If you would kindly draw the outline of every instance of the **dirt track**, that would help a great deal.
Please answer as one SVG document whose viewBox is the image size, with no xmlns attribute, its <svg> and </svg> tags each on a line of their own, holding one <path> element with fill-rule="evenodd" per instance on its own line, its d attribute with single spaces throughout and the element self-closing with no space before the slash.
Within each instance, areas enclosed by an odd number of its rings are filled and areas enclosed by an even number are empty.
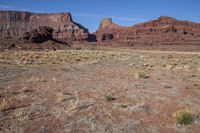
<svg viewBox="0 0 200 133">
<path fill-rule="evenodd" d="M 200 53 L 196 52 L 180 52 L 136 50 L 104 48 L 99 50 L 94 50 L 88 49 L 41 52 L 27 51 L 6 51 L 0 53 L 0 132 L 71 132 L 79 133 L 83 132 L 114 133 L 197 133 L 200 129 Z M 190 125 L 178 125 L 173 115 L 179 110 L 186 110 L 190 112 L 194 115 L 194 122 Z M 104 97 L 109 95 L 117 99 L 108 102 Z"/>
</svg>

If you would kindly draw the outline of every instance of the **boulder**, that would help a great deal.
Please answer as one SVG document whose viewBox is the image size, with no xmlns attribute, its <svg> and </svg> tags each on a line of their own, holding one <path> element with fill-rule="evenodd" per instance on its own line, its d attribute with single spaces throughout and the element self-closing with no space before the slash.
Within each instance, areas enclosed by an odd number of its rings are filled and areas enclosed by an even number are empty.
<svg viewBox="0 0 200 133">
<path fill-rule="evenodd" d="M 38 29 L 32 30 L 23 34 L 21 38 L 26 41 L 33 43 L 41 43 L 49 40 L 53 40 L 53 34 L 52 36 L 53 30 L 53 29 L 49 27 L 43 26 L 39 26 L 41 27 L 36 28 Z"/>
</svg>

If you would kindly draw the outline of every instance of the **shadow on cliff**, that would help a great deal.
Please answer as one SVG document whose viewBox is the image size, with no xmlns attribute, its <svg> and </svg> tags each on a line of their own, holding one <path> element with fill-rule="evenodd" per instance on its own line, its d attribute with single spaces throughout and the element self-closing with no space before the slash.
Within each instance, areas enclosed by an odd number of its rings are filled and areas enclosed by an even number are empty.
<svg viewBox="0 0 200 133">
<path fill-rule="evenodd" d="M 97 42 L 97 38 L 95 34 L 88 34 L 88 42 Z"/>
</svg>

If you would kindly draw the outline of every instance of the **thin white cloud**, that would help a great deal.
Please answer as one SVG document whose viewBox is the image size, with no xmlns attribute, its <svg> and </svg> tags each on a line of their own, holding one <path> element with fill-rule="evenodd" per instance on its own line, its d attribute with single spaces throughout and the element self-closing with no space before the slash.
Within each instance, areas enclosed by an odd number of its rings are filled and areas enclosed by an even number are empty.
<svg viewBox="0 0 200 133">
<path fill-rule="evenodd" d="M 85 17 L 98 18 L 105 17 L 103 15 L 99 15 L 89 14 L 73 14 L 73 16 L 78 17 Z"/>
<path fill-rule="evenodd" d="M 0 5 L 0 9 L 3 10 L 16 10 L 27 11 L 28 9 L 21 7 L 12 6 L 6 5 Z"/>
<path fill-rule="evenodd" d="M 71 14 L 75 17 L 81 17 L 94 18 L 98 19 L 107 18 L 112 18 L 114 20 L 124 21 L 131 22 L 139 22 L 146 21 L 145 19 L 135 18 L 122 17 L 112 16 L 105 15 L 93 14 Z M 11 10 L 26 11 L 30 11 L 30 9 L 29 9 L 22 7 L 13 6 L 7 5 L 0 5 L 0 10 Z M 31 10 L 33 12 L 45 12 L 42 10 Z"/>
<path fill-rule="evenodd" d="M 112 18 L 114 20 L 126 21 L 130 21 L 134 22 L 135 21 L 139 22 L 142 21 L 147 21 L 145 19 L 135 18 L 129 18 L 123 17 L 109 16 L 105 15 L 91 14 L 73 14 L 74 17 L 86 17 L 99 19 L 106 18 Z"/>
<path fill-rule="evenodd" d="M 12 10 L 21 11 L 25 11 L 38 12 L 44 12 L 46 11 L 35 9 L 37 10 L 33 9 L 30 9 L 22 7 L 15 6 L 5 5 L 0 5 L 0 10 Z"/>
</svg>

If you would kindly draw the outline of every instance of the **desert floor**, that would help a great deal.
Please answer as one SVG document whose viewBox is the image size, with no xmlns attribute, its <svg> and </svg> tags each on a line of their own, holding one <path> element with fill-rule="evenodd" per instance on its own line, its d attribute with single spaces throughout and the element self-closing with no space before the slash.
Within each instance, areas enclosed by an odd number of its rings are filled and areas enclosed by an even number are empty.
<svg viewBox="0 0 200 133">
<path fill-rule="evenodd" d="M 75 49 L 37 52 L 39 51 L 8 51 L 0 52 L 0 132 L 4 133 L 19 132 L 29 133 L 33 132 L 50 133 L 60 132 L 73 133 L 198 133 L 200 130 L 200 53 L 196 52 L 188 52 L 141 50 L 106 48 L 82 48 Z M 193 122 L 188 125 L 181 125 L 176 122 L 176 114 L 181 111 L 186 111 L 191 113 L 193 117 Z"/>
</svg>

